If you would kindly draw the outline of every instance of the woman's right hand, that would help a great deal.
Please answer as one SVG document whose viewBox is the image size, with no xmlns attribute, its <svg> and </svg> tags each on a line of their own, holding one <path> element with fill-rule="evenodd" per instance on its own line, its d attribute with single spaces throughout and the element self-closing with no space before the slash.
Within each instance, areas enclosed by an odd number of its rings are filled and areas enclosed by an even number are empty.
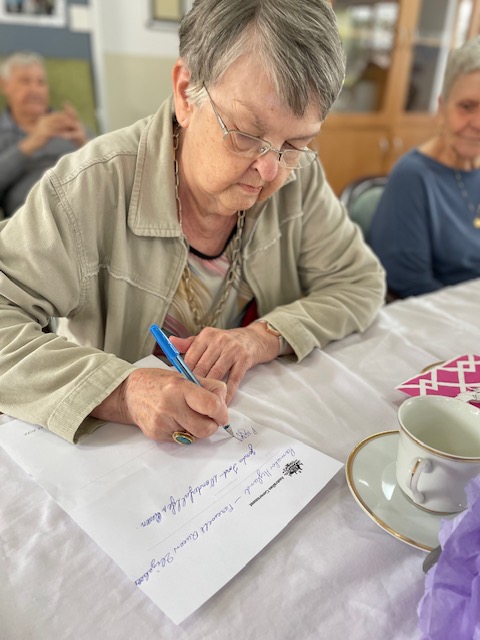
<svg viewBox="0 0 480 640">
<path fill-rule="evenodd" d="M 186 431 L 198 438 L 210 437 L 219 427 L 228 424 L 228 414 L 226 402 L 226 385 L 222 382 L 211 378 L 199 379 L 202 386 L 195 385 L 176 372 L 155 368 L 139 368 L 133 372 L 99 405 L 91 412 L 91 416 L 110 421 L 137 425 L 148 438 L 158 441 L 172 441 L 172 434 L 176 431 Z"/>
</svg>

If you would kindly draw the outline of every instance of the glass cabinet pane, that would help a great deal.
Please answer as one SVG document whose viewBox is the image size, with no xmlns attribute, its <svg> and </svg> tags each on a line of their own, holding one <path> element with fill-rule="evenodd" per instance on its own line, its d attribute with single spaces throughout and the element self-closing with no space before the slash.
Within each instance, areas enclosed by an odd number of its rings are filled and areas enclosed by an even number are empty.
<svg viewBox="0 0 480 640">
<path fill-rule="evenodd" d="M 444 72 L 449 50 L 454 47 L 458 47 L 466 40 L 472 9 L 472 0 L 422 0 L 416 29 L 413 35 L 412 48 L 412 59 L 409 77 L 409 88 L 406 98 L 405 111 L 435 112 L 438 104 L 438 97 L 441 91 Z"/>
<path fill-rule="evenodd" d="M 334 7 L 342 40 L 345 50 L 347 63 L 345 83 L 339 97 L 332 110 L 338 112 L 368 112 L 380 110 L 383 103 L 394 44 L 395 32 L 399 9 L 399 1 L 381 2 L 373 0 L 360 2 L 353 0 L 335 0 Z"/>
</svg>

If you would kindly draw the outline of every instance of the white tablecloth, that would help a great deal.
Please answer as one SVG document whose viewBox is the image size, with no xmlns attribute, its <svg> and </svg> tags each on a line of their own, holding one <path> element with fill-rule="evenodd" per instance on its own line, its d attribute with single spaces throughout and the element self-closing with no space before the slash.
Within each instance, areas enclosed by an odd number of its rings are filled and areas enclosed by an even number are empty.
<svg viewBox="0 0 480 640">
<path fill-rule="evenodd" d="M 206 640 L 289 640 L 293 638 L 323 640 L 414 640 L 419 637 L 416 608 L 425 586 L 422 565 L 426 553 L 393 538 L 367 517 L 350 494 L 343 469 L 279 536 L 224 588 L 179 627 L 173 624 L 123 573 L 105 553 L 67 516 L 61 508 L 0 449 L 0 640 Z M 480 279 L 433 294 L 390 304 L 383 309 L 370 329 L 315 352 L 299 365 L 283 359 L 256 368 L 248 374 L 233 404 L 258 422 L 294 436 L 345 463 L 351 449 L 367 435 L 396 427 L 396 410 L 406 396 L 394 387 L 430 363 L 480 351 Z M 236 540 L 229 541 L 234 554 Z"/>
</svg>

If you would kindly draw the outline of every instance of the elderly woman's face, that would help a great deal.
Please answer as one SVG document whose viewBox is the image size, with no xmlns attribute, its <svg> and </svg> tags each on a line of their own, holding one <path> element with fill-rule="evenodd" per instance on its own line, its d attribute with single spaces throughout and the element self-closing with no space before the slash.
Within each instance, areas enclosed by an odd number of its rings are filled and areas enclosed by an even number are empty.
<svg viewBox="0 0 480 640">
<path fill-rule="evenodd" d="M 459 76 L 454 82 L 447 100 L 440 107 L 440 114 L 444 124 L 446 141 L 452 151 L 458 156 L 468 159 L 472 159 L 480 155 L 480 71 Z"/>
<path fill-rule="evenodd" d="M 224 215 L 231 215 L 239 210 L 251 208 L 257 201 L 265 199 L 282 186 L 292 170 L 280 166 L 277 155 L 272 151 L 253 160 L 235 155 L 224 143 L 222 130 L 209 99 L 199 107 L 194 107 L 186 130 L 182 155 L 183 172 L 189 189 L 204 211 Z M 209 88 L 210 95 L 227 129 L 235 129 L 266 140 L 277 150 L 289 147 L 304 148 L 319 133 L 321 122 L 317 108 L 309 108 L 301 119 L 296 118 L 290 111 L 281 105 L 263 70 L 255 61 L 247 58 L 234 64 L 218 84 Z"/>
</svg>

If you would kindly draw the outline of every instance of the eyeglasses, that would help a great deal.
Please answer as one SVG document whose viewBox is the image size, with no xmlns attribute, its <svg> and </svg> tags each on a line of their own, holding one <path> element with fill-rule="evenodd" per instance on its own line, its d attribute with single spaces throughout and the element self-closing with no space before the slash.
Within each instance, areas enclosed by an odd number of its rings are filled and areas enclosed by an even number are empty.
<svg viewBox="0 0 480 640">
<path fill-rule="evenodd" d="M 281 166 L 290 169 L 298 169 L 306 167 L 313 163 L 317 157 L 317 152 L 307 148 L 300 149 L 290 148 L 280 150 L 276 149 L 267 141 L 261 138 L 233 129 L 228 129 L 221 117 L 205 85 L 203 85 L 215 114 L 223 132 L 223 138 L 225 146 L 233 153 L 242 157 L 248 158 L 253 160 L 272 151 L 278 156 L 278 160 Z"/>
</svg>

